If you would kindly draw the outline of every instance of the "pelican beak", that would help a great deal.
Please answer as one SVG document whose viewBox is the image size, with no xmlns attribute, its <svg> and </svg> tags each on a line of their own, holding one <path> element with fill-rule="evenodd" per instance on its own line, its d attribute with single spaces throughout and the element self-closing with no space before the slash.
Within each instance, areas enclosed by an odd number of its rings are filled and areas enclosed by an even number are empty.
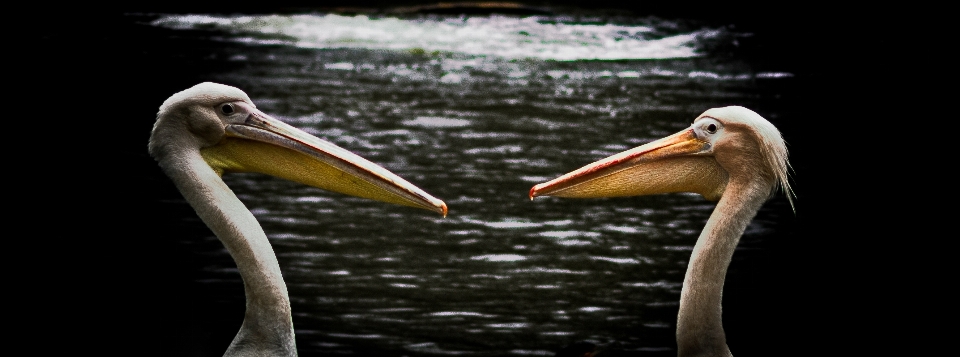
<svg viewBox="0 0 960 357">
<path fill-rule="evenodd" d="M 446 204 L 388 170 L 344 149 L 273 118 L 254 108 L 248 108 L 250 113 L 243 122 L 226 124 L 224 139 L 216 145 L 201 150 L 201 154 L 207 163 L 220 174 L 228 172 L 257 172 L 344 194 L 391 203 L 431 210 L 446 216 L 447 212 Z"/>
<path fill-rule="evenodd" d="M 709 200 L 718 200 L 726 185 L 727 175 L 712 156 L 712 147 L 710 142 L 698 138 L 694 130 L 690 128 L 669 136 L 611 156 L 600 160 L 547 182 L 535 185 L 529 192 L 531 200 L 537 196 L 548 196 L 578 198 L 612 197 L 646 195 L 677 192 L 690 192 L 699 193 Z"/>
</svg>

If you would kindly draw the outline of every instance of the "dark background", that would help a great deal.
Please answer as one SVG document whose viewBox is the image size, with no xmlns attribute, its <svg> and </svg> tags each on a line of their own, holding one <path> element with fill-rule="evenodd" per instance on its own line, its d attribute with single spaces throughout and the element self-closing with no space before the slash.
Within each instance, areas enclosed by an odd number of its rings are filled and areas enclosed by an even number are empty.
<svg viewBox="0 0 960 357">
<path fill-rule="evenodd" d="M 15 120 L 8 130 L 18 138 L 40 137 L 39 141 L 22 141 L 31 156 L 10 155 L 17 181 L 27 184 L 13 190 L 20 203 L 11 223 L 26 239 L 16 241 L 9 252 L 30 261 L 31 270 L 12 282 L 27 292 L 16 299 L 29 308 L 21 328 L 44 341 L 57 341 L 71 349 L 94 350 L 121 355 L 158 354 L 178 337 L 164 332 L 173 327 L 152 324 L 161 317 L 202 308 L 204 303 L 175 297 L 161 288 L 184 284 L 178 276 L 176 249 L 163 237 L 189 230 L 204 230 L 202 223 L 157 226 L 150 218 L 159 208 L 148 204 L 159 197 L 178 197 L 175 187 L 155 182 L 165 178 L 145 150 L 151 124 L 160 103 L 171 94 L 203 81 L 206 75 L 230 68 L 211 68 L 198 58 L 170 55 L 192 47 L 200 52 L 207 43 L 188 37 L 161 41 L 156 29 L 131 23 L 122 14 L 133 12 L 232 13 L 298 12 L 340 6 L 379 8 L 384 1 L 271 2 L 261 5 L 218 3 L 208 5 L 140 4 L 106 8 L 71 6 L 37 11 L 23 49 L 26 56 L 13 55 L 24 66 L 9 67 L 17 85 Z M 887 215 L 872 216 L 876 194 L 860 188 L 864 181 L 885 185 L 878 159 L 861 157 L 858 153 L 878 149 L 870 131 L 897 129 L 883 123 L 891 113 L 877 107 L 896 105 L 902 88 L 894 85 L 899 74 L 875 75 L 887 64 L 896 63 L 896 56 L 880 56 L 893 42 L 887 27 L 869 24 L 896 18 L 873 9 L 843 8 L 806 3 L 733 6 L 723 3 L 590 1 L 588 5 L 571 1 L 519 1 L 532 6 L 574 6 L 588 10 L 697 20 L 755 34 L 730 54 L 750 59 L 751 63 L 793 73 L 799 84 L 788 105 L 806 119 L 779 127 L 789 144 L 797 202 L 795 236 L 772 243 L 779 255 L 766 258 L 767 271 L 757 271 L 751 286 L 726 286 L 724 312 L 734 315 L 736 310 L 767 309 L 770 314 L 747 322 L 725 319 L 724 323 L 772 324 L 777 329 L 760 329 L 754 347 L 735 350 L 738 356 L 761 355 L 840 354 L 902 343 L 901 311 L 891 302 L 882 284 L 895 268 L 878 249 L 896 229 L 896 222 L 882 222 Z M 153 278 L 135 281 L 127 278 L 134 272 Z M 398 1 L 390 5 L 431 4 L 423 1 Z M 159 192 L 142 192 L 145 183 Z M 24 68 L 26 76 L 16 74 L 17 68 Z M 786 320 L 796 324 L 771 323 Z"/>
</svg>

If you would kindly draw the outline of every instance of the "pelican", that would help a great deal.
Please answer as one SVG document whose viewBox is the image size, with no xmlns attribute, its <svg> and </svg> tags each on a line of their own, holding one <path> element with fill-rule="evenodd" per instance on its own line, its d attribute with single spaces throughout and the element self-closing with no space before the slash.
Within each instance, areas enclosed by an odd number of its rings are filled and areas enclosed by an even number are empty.
<svg viewBox="0 0 960 357">
<path fill-rule="evenodd" d="M 630 196 L 682 192 L 696 193 L 717 204 L 695 244 L 685 275 L 682 287 L 676 334 L 679 356 L 732 356 L 726 341 L 721 321 L 721 297 L 726 272 L 739 239 L 764 202 L 776 192 L 778 187 L 784 191 L 793 209 L 793 190 L 789 187 L 787 149 L 779 131 L 763 117 L 745 107 L 730 106 L 710 109 L 698 116 L 690 127 L 672 135 L 605 158 L 549 181 L 535 185 L 529 192 L 531 200 L 537 196 L 548 196 L 580 198 Z"/>
<path fill-rule="evenodd" d="M 445 216 L 448 210 L 445 203 L 383 168 L 346 150 L 308 134 L 269 116 L 257 109 L 247 94 L 237 88 L 215 83 L 205 82 L 174 94 L 161 105 L 149 141 L 148 150 L 203 221 L 222 242 L 234 260 L 243 280 L 246 299 L 245 317 L 239 331 L 226 351 L 225 356 L 297 356 L 289 296 L 274 252 L 260 224 L 222 179 L 222 175 L 229 172 L 257 172 L 340 193 L 434 211 Z"/>
</svg>

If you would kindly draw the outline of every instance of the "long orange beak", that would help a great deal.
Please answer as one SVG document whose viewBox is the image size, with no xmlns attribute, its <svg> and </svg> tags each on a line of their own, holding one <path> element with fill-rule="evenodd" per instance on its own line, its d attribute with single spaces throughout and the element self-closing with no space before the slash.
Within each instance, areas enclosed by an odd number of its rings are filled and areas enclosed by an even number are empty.
<svg viewBox="0 0 960 357">
<path fill-rule="evenodd" d="M 692 128 L 594 162 L 550 181 L 533 186 L 529 193 L 531 200 L 537 196 L 547 196 L 579 198 L 613 197 L 645 195 L 678 192 L 690 192 L 699 193 L 709 200 L 718 200 L 725 188 L 728 176 L 711 155 L 712 149 L 710 142 L 700 139 Z"/>
</svg>

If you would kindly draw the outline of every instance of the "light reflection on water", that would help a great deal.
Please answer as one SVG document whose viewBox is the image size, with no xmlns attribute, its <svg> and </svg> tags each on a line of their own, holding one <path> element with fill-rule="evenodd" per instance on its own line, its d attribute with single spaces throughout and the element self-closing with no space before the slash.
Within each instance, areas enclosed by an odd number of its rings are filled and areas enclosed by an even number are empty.
<svg viewBox="0 0 960 357">
<path fill-rule="evenodd" d="M 379 164 L 449 203 L 449 216 L 348 197 L 256 174 L 225 175 L 225 180 L 260 221 L 276 251 L 291 296 L 300 355 L 339 355 L 374 349 L 429 354 L 497 355 L 551 355 L 556 348 L 581 339 L 604 343 L 616 341 L 627 350 L 673 353 L 676 310 L 684 270 L 695 239 L 714 206 L 696 195 L 672 195 L 638 198 L 567 200 L 545 197 L 531 202 L 527 195 L 531 185 L 553 178 L 595 160 L 678 131 L 707 108 L 732 104 L 748 106 L 765 98 L 756 81 L 788 80 L 790 73 L 753 73 L 748 63 L 710 58 L 709 48 L 689 34 L 677 34 L 700 52 L 680 56 L 688 59 L 629 61 L 548 61 L 469 52 L 422 53 L 382 48 L 378 46 L 312 49 L 320 40 L 310 27 L 324 21 L 373 23 L 378 20 L 329 17 L 260 18 L 286 36 L 295 28 L 308 30 L 312 42 L 256 37 L 270 26 L 245 27 L 246 18 L 166 18 L 158 22 L 174 28 L 214 22 L 223 30 L 210 35 L 255 44 L 211 48 L 213 58 L 247 64 L 214 80 L 244 88 L 261 110 Z M 211 284 L 239 284 L 239 276 L 226 251 L 211 238 L 205 244 L 183 243 L 211 260 L 195 280 Z M 751 225 L 746 235 L 776 232 L 776 222 Z M 231 289 L 217 298 L 242 302 L 244 296 Z M 262 46 L 293 41 L 298 46 Z M 570 28 L 556 25 L 558 37 Z"/>
</svg>

